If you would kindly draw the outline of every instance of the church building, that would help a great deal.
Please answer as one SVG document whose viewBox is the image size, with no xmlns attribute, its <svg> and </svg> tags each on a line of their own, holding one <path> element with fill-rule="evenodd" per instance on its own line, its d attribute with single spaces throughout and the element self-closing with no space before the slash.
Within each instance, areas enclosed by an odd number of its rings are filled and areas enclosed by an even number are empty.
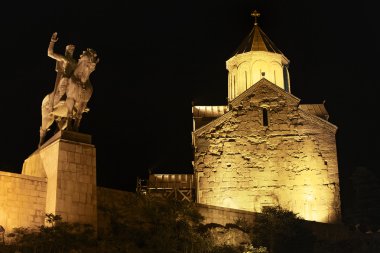
<svg viewBox="0 0 380 253">
<path fill-rule="evenodd" d="M 256 21 L 260 14 L 255 11 L 251 14 L 255 19 L 253 29 L 234 54 L 226 63 L 228 74 L 228 104 L 219 106 L 193 106 L 193 130 L 195 198 L 197 203 L 213 206 L 257 212 L 261 212 L 264 206 L 280 206 L 296 213 L 306 220 L 328 223 L 337 223 L 341 220 L 340 205 L 340 193 L 336 144 L 336 126 L 328 121 L 329 116 L 323 104 L 302 104 L 300 99 L 292 94 L 288 69 L 289 61 L 261 29 Z"/>
</svg>

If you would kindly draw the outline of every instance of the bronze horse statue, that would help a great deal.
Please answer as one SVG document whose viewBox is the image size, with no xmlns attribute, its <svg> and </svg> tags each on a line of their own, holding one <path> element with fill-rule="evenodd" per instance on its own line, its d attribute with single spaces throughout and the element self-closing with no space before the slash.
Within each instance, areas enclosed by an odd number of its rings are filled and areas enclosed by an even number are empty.
<svg viewBox="0 0 380 253">
<path fill-rule="evenodd" d="M 57 127 L 61 130 L 67 129 L 68 130 L 78 131 L 82 116 L 84 112 L 88 111 L 87 104 L 91 97 L 93 92 L 93 88 L 89 78 L 99 60 L 95 51 L 91 49 L 86 49 L 80 57 L 71 76 L 61 78 L 59 87 L 64 89 L 65 99 L 56 101 L 54 91 L 43 98 L 41 109 L 42 121 L 40 129 L 40 138 L 39 147 L 44 143 L 46 134 L 50 126 L 55 122 L 57 123 Z"/>
</svg>

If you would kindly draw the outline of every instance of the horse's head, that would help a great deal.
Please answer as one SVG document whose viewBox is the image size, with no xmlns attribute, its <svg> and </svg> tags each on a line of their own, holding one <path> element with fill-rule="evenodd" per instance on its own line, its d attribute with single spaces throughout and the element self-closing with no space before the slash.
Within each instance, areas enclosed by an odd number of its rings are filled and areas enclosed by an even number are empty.
<svg viewBox="0 0 380 253">
<path fill-rule="evenodd" d="M 96 65 L 99 61 L 99 57 L 98 59 L 97 54 L 93 49 L 89 48 L 81 54 L 79 59 L 78 62 L 78 67 L 81 66 L 79 67 L 87 68 L 89 74 L 95 70 Z"/>
<path fill-rule="evenodd" d="M 97 53 L 93 49 L 89 48 L 85 51 L 83 51 L 83 52 L 80 56 L 79 62 L 80 61 L 81 61 L 85 60 L 90 62 L 93 63 L 97 64 L 99 62 L 99 58 L 97 57 Z"/>
</svg>

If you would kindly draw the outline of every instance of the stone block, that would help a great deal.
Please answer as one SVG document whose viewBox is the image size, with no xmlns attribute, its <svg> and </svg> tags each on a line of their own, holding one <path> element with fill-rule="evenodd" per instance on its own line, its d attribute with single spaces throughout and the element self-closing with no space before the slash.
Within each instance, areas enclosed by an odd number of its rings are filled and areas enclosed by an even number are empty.
<svg viewBox="0 0 380 253">
<path fill-rule="evenodd" d="M 77 153 L 69 151 L 67 153 L 67 161 L 70 163 L 76 163 L 75 154 Z"/>
<path fill-rule="evenodd" d="M 68 151 L 62 150 L 61 149 L 59 156 L 59 162 L 67 162 L 68 160 Z"/>
<path fill-rule="evenodd" d="M 79 145 L 75 145 L 75 152 L 79 154 L 82 154 L 83 152 L 83 146 Z"/>
<path fill-rule="evenodd" d="M 86 203 L 86 193 L 79 193 L 79 202 L 84 203 Z"/>
<path fill-rule="evenodd" d="M 75 155 L 75 163 L 77 164 L 81 164 L 81 153 L 76 153 L 78 152 L 74 153 Z"/>
</svg>

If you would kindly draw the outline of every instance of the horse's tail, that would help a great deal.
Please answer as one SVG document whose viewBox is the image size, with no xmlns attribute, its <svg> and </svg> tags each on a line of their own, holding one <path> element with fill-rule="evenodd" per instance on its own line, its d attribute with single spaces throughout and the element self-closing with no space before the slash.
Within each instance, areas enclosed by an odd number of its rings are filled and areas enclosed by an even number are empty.
<svg viewBox="0 0 380 253">
<path fill-rule="evenodd" d="M 49 126 L 53 123 L 54 119 L 55 118 L 51 115 L 52 109 L 50 104 L 51 94 L 49 94 L 44 97 L 44 98 L 41 105 L 41 116 L 40 137 L 39 147 L 44 143 L 45 139 L 46 133 L 49 129 Z"/>
<path fill-rule="evenodd" d="M 45 108 L 49 108 L 51 93 L 49 94 L 47 94 L 42 101 L 41 107 L 43 108 L 41 109 Z"/>
</svg>

